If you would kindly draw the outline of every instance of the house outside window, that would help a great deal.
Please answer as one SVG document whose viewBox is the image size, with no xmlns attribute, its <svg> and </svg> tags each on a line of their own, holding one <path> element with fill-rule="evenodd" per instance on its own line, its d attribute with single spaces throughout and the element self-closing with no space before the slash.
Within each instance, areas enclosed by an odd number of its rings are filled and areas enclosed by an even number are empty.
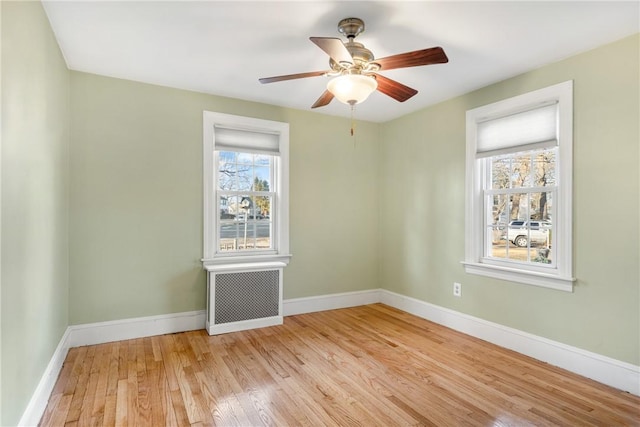
<svg viewBox="0 0 640 427">
<path fill-rule="evenodd" d="M 281 261 L 288 262 L 289 257 L 288 218 L 288 144 L 289 126 L 284 123 L 205 111 L 203 116 L 204 154 L 204 266 L 225 263 Z"/>
<path fill-rule="evenodd" d="M 570 81 L 468 111 L 467 120 L 466 236 L 464 265 L 467 272 L 511 281 L 569 291 L 573 290 L 571 229 L 572 125 L 572 82 Z"/>
</svg>

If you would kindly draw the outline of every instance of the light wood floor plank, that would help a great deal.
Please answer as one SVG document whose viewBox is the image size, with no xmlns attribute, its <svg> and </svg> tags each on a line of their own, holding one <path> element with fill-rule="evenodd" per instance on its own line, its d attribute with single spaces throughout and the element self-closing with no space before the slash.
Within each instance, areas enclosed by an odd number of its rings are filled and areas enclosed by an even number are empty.
<svg viewBox="0 0 640 427">
<path fill-rule="evenodd" d="M 118 382 L 116 399 L 115 412 L 115 425 L 120 426 L 125 426 L 129 425 L 128 420 L 130 416 L 133 417 L 134 415 L 128 413 L 128 380 L 124 379 L 120 379 Z"/>
<path fill-rule="evenodd" d="M 121 343 L 117 342 L 115 343 L 110 343 L 111 349 L 110 347 L 107 373 L 105 398 L 103 416 L 103 426 L 110 427 L 115 425 L 115 420 L 117 397 L 119 369 L 119 358 Z"/>
<path fill-rule="evenodd" d="M 92 411 L 90 425 L 102 426 L 104 421 L 104 415 L 109 377 L 109 372 L 111 365 L 111 361 L 113 349 L 115 347 L 114 343 L 108 343 L 100 346 L 102 350 L 100 359 L 97 365 L 98 375 L 93 403 L 88 399 L 85 406 Z"/>
<path fill-rule="evenodd" d="M 88 347 L 86 355 L 81 364 L 75 363 L 78 368 L 76 385 L 70 407 L 67 415 L 66 424 L 77 421 L 83 408 L 84 397 L 87 392 L 93 362 L 97 346 Z"/>
<path fill-rule="evenodd" d="M 372 426 L 640 426 L 640 398 L 381 304 L 286 317 L 284 325 L 209 337 L 204 330 L 70 349 L 41 421 L 42 426 L 78 426 L 93 425 L 116 426 L 285 426 L 351 425 Z"/>
</svg>

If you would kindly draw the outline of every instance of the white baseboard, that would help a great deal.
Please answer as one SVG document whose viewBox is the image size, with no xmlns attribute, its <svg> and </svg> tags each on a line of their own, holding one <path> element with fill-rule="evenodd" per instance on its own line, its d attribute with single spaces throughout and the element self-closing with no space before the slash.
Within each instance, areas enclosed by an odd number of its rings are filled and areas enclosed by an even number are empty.
<svg viewBox="0 0 640 427">
<path fill-rule="evenodd" d="M 61 370 L 69 348 L 67 344 L 69 333 L 68 327 L 61 339 L 36 388 L 19 422 L 18 426 L 37 426 L 45 410 L 50 396 L 52 392 Z"/>
<path fill-rule="evenodd" d="M 611 386 L 640 396 L 640 366 L 634 365 L 574 347 L 409 297 L 381 289 L 370 290 L 283 300 L 283 316 L 288 316 L 378 303 L 382 303 L 398 309 L 545 362 Z M 69 348 L 192 330 L 205 329 L 206 310 L 69 326 L 52 357 L 20 421 L 19 426 L 35 426 L 43 414 Z"/>
<path fill-rule="evenodd" d="M 373 290 L 358 291 L 343 293 L 309 297 L 283 300 L 283 312 L 284 316 L 309 313 L 328 310 L 345 308 L 358 306 L 377 303 L 381 302 L 380 289 Z"/>
<path fill-rule="evenodd" d="M 205 328 L 206 310 L 170 314 L 95 323 L 69 326 L 69 348 L 137 338 L 196 330 Z"/>
<path fill-rule="evenodd" d="M 19 426 L 36 426 L 44 413 L 49 398 L 54 387 L 69 349 L 73 347 L 105 343 L 110 342 L 193 330 L 204 329 L 205 325 L 206 311 L 197 311 L 120 320 L 69 326 L 60 341 L 31 399 L 20 420 Z"/>
<path fill-rule="evenodd" d="M 450 328 L 545 362 L 608 385 L 631 393 L 635 395 L 640 395 L 640 367 L 605 356 L 561 343 L 442 307 L 382 289 L 380 302 L 390 306 Z"/>
<path fill-rule="evenodd" d="M 206 321 L 206 329 L 209 334 L 213 335 L 233 332 L 279 325 L 283 324 L 283 316 L 272 316 L 270 317 L 232 322 L 220 324 L 211 324 Z"/>
</svg>

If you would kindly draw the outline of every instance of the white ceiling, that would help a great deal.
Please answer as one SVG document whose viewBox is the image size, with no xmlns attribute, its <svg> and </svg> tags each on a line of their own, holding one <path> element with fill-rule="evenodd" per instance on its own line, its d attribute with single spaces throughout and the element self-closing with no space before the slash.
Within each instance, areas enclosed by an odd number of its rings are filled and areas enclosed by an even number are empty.
<svg viewBox="0 0 640 427">
<path fill-rule="evenodd" d="M 450 63 L 381 72 L 386 76 L 418 90 L 418 94 L 402 104 L 378 92 L 356 107 L 356 118 L 380 122 L 386 121 L 467 92 L 638 32 L 640 25 L 640 5 L 638 1 L 615 2 L 539 1 L 526 2 L 380 1 L 254 1 L 140 1 L 84 1 L 44 1 L 44 6 L 69 68 L 74 70 L 288 107 L 307 110 L 325 89 L 328 77 L 316 77 L 261 85 L 257 78 L 328 69 L 328 56 L 310 41 L 309 36 L 340 37 L 336 24 L 345 17 L 358 17 L 365 21 L 366 31 L 357 38 L 379 58 L 434 46 L 443 46 Z M 349 107 L 334 100 L 329 106 L 314 110 L 325 114 L 349 116 Z"/>
</svg>

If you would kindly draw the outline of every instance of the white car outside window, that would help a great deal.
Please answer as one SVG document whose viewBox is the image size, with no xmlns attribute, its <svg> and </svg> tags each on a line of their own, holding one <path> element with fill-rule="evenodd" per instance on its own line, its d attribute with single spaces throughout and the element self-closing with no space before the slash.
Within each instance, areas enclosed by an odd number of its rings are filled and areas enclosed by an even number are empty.
<svg viewBox="0 0 640 427">
<path fill-rule="evenodd" d="M 510 221 L 507 232 L 507 239 L 515 245 L 519 247 L 526 247 L 530 241 L 532 245 L 549 245 L 549 229 L 551 225 L 550 223 L 542 221 L 526 221 L 520 220 L 518 221 Z"/>
</svg>

